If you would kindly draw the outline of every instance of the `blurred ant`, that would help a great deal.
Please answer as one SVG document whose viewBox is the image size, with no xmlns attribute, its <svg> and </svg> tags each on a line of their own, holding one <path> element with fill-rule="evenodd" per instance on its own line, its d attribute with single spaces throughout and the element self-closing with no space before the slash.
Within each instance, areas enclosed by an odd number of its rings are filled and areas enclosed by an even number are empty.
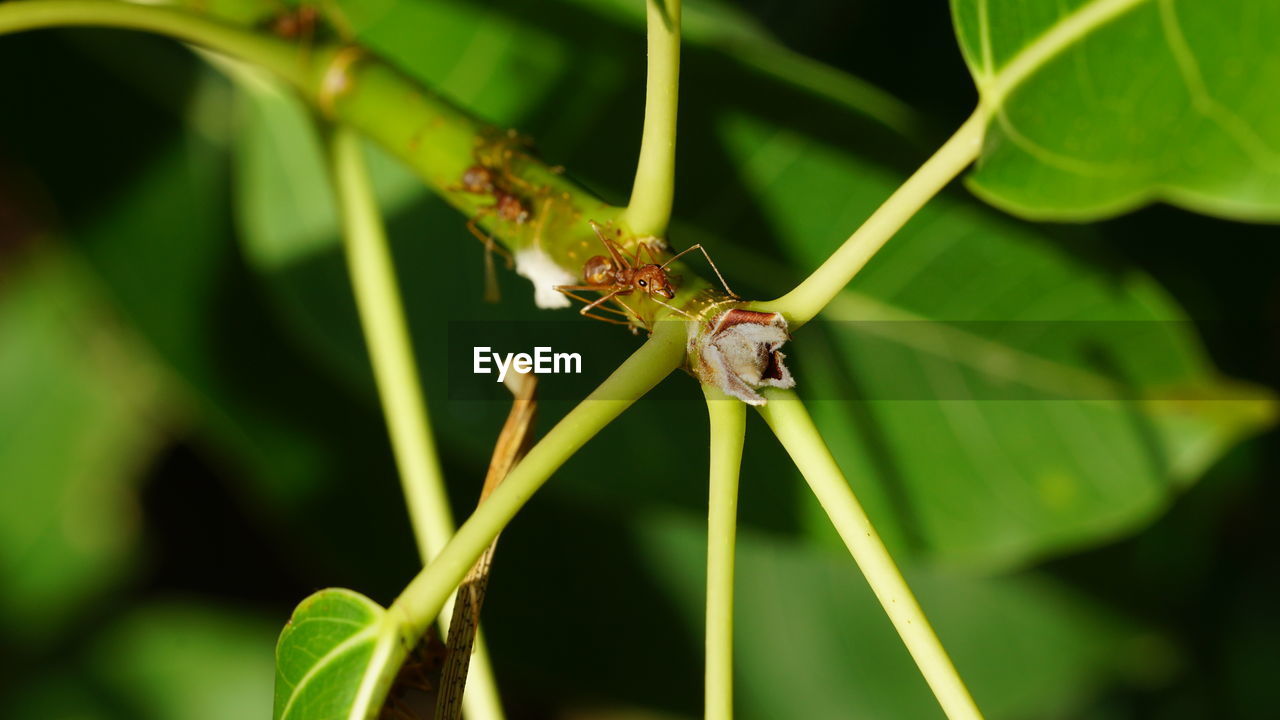
<svg viewBox="0 0 1280 720">
<path fill-rule="evenodd" d="M 500 220 L 522 225 L 528 221 L 532 213 L 522 198 L 506 190 L 492 169 L 483 165 L 478 164 L 470 167 L 465 171 L 458 189 L 467 193 L 493 196 L 495 203 L 480 208 L 476 215 L 468 219 L 467 228 L 485 247 L 485 301 L 498 302 L 499 294 L 492 255 L 495 251 L 504 257 L 508 268 L 513 267 L 513 259 L 510 253 L 495 242 L 494 238 L 479 227 L 480 220 L 486 215 L 493 214 Z"/>
<path fill-rule="evenodd" d="M 268 29 L 271 33 L 285 40 L 312 39 L 321 20 L 319 8 L 310 4 L 302 4 L 288 9 L 267 20 Z"/>
<path fill-rule="evenodd" d="M 272 34 L 284 40 L 297 41 L 304 55 L 308 53 L 319 35 L 323 35 L 323 39 L 329 39 L 334 34 L 344 42 L 350 42 L 354 35 L 354 30 L 341 11 L 332 0 L 303 0 L 294 6 L 281 2 L 279 11 L 262 22 L 260 26 Z"/>
<path fill-rule="evenodd" d="M 613 324 L 625 325 L 634 328 L 641 316 L 620 299 L 636 292 L 642 293 L 653 301 L 691 319 L 698 319 L 689 312 L 663 301 L 673 299 L 677 294 L 665 269 L 682 256 L 695 250 L 701 251 L 729 295 L 738 300 L 703 246 L 696 244 L 676 254 L 661 264 L 641 262 L 642 253 L 647 251 L 654 262 L 660 260 L 658 252 L 649 242 L 640 241 L 632 257 L 628 258 L 617 244 L 606 236 L 600 225 L 593 221 L 589 224 L 609 253 L 609 257 L 593 256 L 586 261 L 583 267 L 584 284 L 555 286 L 556 290 L 575 300 L 586 303 L 579 311 L 581 315 Z M 572 291 L 595 291 L 603 294 L 593 302 Z M 624 320 L 594 313 L 594 311 L 608 312 L 623 316 Z M 611 300 L 625 309 L 618 310 L 604 304 Z"/>
</svg>

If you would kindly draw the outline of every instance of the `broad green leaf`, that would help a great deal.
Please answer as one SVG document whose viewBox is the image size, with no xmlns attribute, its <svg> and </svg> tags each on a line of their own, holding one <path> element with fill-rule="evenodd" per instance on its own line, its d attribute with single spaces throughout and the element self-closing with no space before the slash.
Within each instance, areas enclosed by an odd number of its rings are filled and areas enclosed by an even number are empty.
<svg viewBox="0 0 1280 720">
<path fill-rule="evenodd" d="M 749 531 L 740 534 L 735 562 L 735 714 L 745 720 L 779 718 L 943 718 L 940 709 L 864 579 L 848 556 Z M 1154 653 L 1173 654 L 1167 640 L 1152 640 L 1140 627 L 1125 623 L 1061 583 L 1035 573 L 1002 578 L 978 579 L 908 567 L 907 578 L 978 704 L 988 719 L 1071 717 L 1106 676 L 1151 645 Z M 648 515 L 628 522 L 652 579 L 669 595 L 690 635 L 699 636 L 704 625 L 705 527 L 700 518 Z"/>
<path fill-rule="evenodd" d="M 241 126 L 234 149 L 234 213 L 240 242 L 249 263 L 266 277 L 278 304 L 301 343 L 313 350 L 318 361 L 330 365 L 340 377 L 358 380 L 358 390 L 369 392 L 368 364 L 346 288 L 337 293 L 327 282 L 340 277 L 297 273 L 297 268 L 335 256 L 340 250 L 340 236 L 329 170 L 317 125 L 301 101 L 278 86 L 241 70 L 236 73 L 240 90 L 237 100 Z M 404 212 L 411 203 L 420 202 L 427 191 L 415 176 L 372 144 L 367 147 L 371 174 L 387 218 Z M 323 292 L 307 292 L 323 285 Z"/>
<path fill-rule="evenodd" d="M 0 464 L 0 616 L 0 631 L 14 639 L 45 639 L 104 590 L 116 584 L 133 565 L 139 527 L 135 484 L 161 443 L 167 411 L 167 379 L 134 336 L 121 327 L 102 289 L 76 256 L 52 244 L 43 244 L 7 258 L 0 284 Z"/>
<path fill-rule="evenodd" d="M 1217 376 L 1177 305 L 1141 273 L 1105 273 L 1063 252 L 1036 230 L 946 195 L 933 202 L 899 233 L 822 316 L 825 325 L 811 336 L 804 330 L 794 343 L 801 394 L 815 401 L 813 412 L 855 487 L 866 496 L 874 519 L 922 551 L 952 561 L 999 567 L 1106 538 L 1148 521 L 1233 444 L 1274 420 L 1274 400 L 1262 389 L 1238 386 Z M 747 117 L 725 117 L 721 137 L 742 161 L 751 201 L 781 234 L 798 266 L 815 266 L 831 250 L 818 238 L 839 238 L 890 193 L 902 174 Z"/>
<path fill-rule="evenodd" d="M 344 589 L 327 589 L 315 593 L 299 604 L 280 636 L 276 652 L 276 682 L 273 720 L 371 720 L 377 716 L 406 654 L 400 635 L 382 607 L 360 594 Z"/>
<path fill-rule="evenodd" d="M 1280 107 L 1275 89 L 1280 86 L 1280 5 L 1269 0 L 1062 0 L 1058 2 L 1024 2 L 1020 0 L 952 0 L 952 12 L 961 47 L 991 121 L 976 170 L 969 177 L 970 188 L 994 204 L 1026 217 L 1080 220 L 1115 214 L 1157 200 L 1227 217 L 1280 221 Z"/>
<path fill-rule="evenodd" d="M 944 197 L 906 228 L 828 312 L 834 335 L 805 330 L 793 347 L 804 395 L 820 401 L 813 410 L 874 516 L 896 546 L 958 562 L 997 568 L 1108 538 L 1145 523 L 1233 443 L 1270 420 L 1268 398 L 1218 379 L 1176 304 L 1138 272 L 1118 277 L 1058 250 L 1042 233 L 970 203 Z M 777 114 L 779 91 L 748 66 L 710 75 L 715 56 L 704 51 L 686 56 L 682 164 L 695 179 L 681 183 L 678 242 L 702 242 L 739 279 L 773 293 L 788 288 L 780 267 L 795 267 L 793 278 L 817 264 L 896 187 L 913 161 L 901 141 L 870 133 L 834 145 L 823 124 Z M 610 105 L 606 78 L 591 80 L 571 93 L 580 106 L 543 120 L 534 89 L 561 73 L 635 63 L 615 48 L 636 37 L 635 25 L 594 29 L 584 44 L 567 17 L 550 8 L 520 26 L 518 9 L 499 3 L 488 9 L 437 0 L 389 5 L 354 16 L 365 37 L 428 81 L 463 91 L 503 123 L 531 116 L 553 132 L 597 116 L 589 107 Z M 241 153 L 238 213 L 250 254 L 320 355 L 368 376 L 356 325 L 332 321 L 332 299 L 348 295 L 341 271 L 318 276 L 304 256 L 272 264 L 265 250 L 316 226 L 329 192 L 309 175 L 322 165 L 315 142 L 297 144 L 305 125 L 266 105 L 253 112 Z M 556 317 L 528 310 L 524 288 L 503 278 L 508 302 L 492 309 L 480 306 L 480 247 L 461 230 L 462 220 L 427 200 L 403 206 L 392 225 L 405 293 L 420 350 L 440 348 L 440 315 L 452 320 Z M 439 402 L 449 389 L 428 358 L 428 396 L 452 421 L 437 425 L 455 451 L 480 459 L 493 432 L 491 418 L 473 405 Z M 681 472 L 659 478 L 601 484 L 571 474 L 562 482 L 576 492 L 654 502 L 697 503 Z M 669 427 L 664 447 L 693 447 L 683 436 L 703 431 L 694 421 L 673 427 L 658 408 L 649 422 L 637 417 L 634 433 Z M 787 95 L 806 118 L 849 111 Z M 625 140 L 625 126 L 601 122 L 585 137 Z M 813 503 L 801 496 L 789 502 L 800 522 L 810 522 Z M 337 255 L 336 235 L 328 225 L 328 242 L 296 245 Z M 262 160 L 295 144 L 311 158 Z M 583 328 L 617 344 L 629 340 L 590 326 Z M 624 452 L 613 449 L 589 456 L 608 463 Z M 714 80 L 719 90 L 713 99 L 695 89 Z M 1149 329 L 1134 343 L 1124 330 L 1137 325 Z M 742 248 L 773 243 L 779 248 L 747 255 Z M 560 106 L 563 91 L 542 100 Z M 435 267 L 461 268 L 443 276 Z"/>
</svg>

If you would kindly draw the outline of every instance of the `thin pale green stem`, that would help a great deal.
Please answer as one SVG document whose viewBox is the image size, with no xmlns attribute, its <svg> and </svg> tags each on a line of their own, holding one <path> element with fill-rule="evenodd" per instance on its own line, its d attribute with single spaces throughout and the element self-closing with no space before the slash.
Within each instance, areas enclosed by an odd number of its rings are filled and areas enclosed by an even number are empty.
<svg viewBox="0 0 1280 720">
<path fill-rule="evenodd" d="M 981 714 L 916 600 L 843 475 L 801 401 L 792 391 L 770 389 L 764 393 L 769 403 L 757 408 L 806 480 L 843 540 L 950 720 L 972 720 L 981 718 Z"/>
<path fill-rule="evenodd" d="M 736 521 L 739 477 L 745 433 L 745 404 L 709 386 L 704 386 L 710 420 L 710 448 L 706 620 L 705 712 L 705 720 L 731 720 L 733 713 L 733 601 Z"/>
<path fill-rule="evenodd" d="M 658 322 L 653 335 L 581 403 L 566 415 L 526 456 L 462 526 L 436 559 L 412 581 L 392 606 L 392 610 L 401 614 L 410 637 L 419 637 L 479 556 L 518 511 L 561 465 L 591 438 L 679 365 L 684 356 L 686 336 L 685 322 Z"/>
<path fill-rule="evenodd" d="M 429 564 L 453 535 L 454 525 L 405 316 L 391 252 L 368 172 L 360 137 L 352 131 L 338 127 L 331 135 L 331 156 L 335 189 L 340 207 L 347 264 L 377 386 L 418 549 L 424 564 Z M 500 720 L 504 714 L 486 649 L 478 637 L 464 701 L 468 717 L 474 720 Z M 450 614 L 447 607 L 439 619 L 446 633 Z"/>
<path fill-rule="evenodd" d="M 623 217 L 628 226 L 638 235 L 665 236 L 673 204 L 680 51 L 681 0 L 647 0 L 647 28 L 648 58 L 645 115 L 641 148 L 631 198 Z"/>
<path fill-rule="evenodd" d="M 988 111 L 980 107 L 953 135 L 950 139 L 901 186 L 815 271 L 791 291 L 777 299 L 751 305 L 756 310 L 782 312 L 793 330 L 811 319 L 829 303 L 885 244 L 899 230 L 932 198 L 977 157 L 989 117 Z"/>
<path fill-rule="evenodd" d="M 289 45 L 279 40 L 174 8 L 151 6 L 113 0 L 26 0 L 19 2 L 8 2 L 0 6 L 0 35 L 59 26 L 95 26 L 139 30 L 163 34 L 241 59 L 270 70 L 296 86 L 306 86 L 309 76 L 309 66 L 299 62 L 297 52 Z"/>
<path fill-rule="evenodd" d="M 393 260 L 364 159 L 360 138 L 352 130 L 335 129 L 331 143 L 335 185 L 341 210 L 347 264 L 375 378 L 418 547 L 424 563 L 430 562 L 453 534 L 453 522 L 413 350 L 405 318 Z"/>
</svg>

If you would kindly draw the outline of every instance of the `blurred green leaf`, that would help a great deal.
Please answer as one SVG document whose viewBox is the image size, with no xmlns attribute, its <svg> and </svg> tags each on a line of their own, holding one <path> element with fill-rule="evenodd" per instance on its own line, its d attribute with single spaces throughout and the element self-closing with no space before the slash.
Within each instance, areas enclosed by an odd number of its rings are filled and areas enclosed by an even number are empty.
<svg viewBox="0 0 1280 720">
<path fill-rule="evenodd" d="M 138 720 L 249 720 L 267 717 L 271 696 L 273 622 L 231 609 L 185 601 L 152 602 L 135 608 L 92 641 L 86 666 L 97 686 L 110 693 L 122 707 L 132 708 Z"/>
<path fill-rule="evenodd" d="M 32 640 L 54 632 L 132 566 L 139 525 L 134 485 L 161 442 L 169 404 L 164 375 L 132 335 L 119 325 L 92 274 L 64 250 L 41 243 L 4 269 L 0 289 L 0 440 L 0 611 L 0 632 Z"/>
<path fill-rule="evenodd" d="M 381 711 L 382 703 L 405 657 L 406 650 L 397 632 L 390 628 L 385 609 L 364 596 L 345 589 L 327 589 L 315 593 L 300 603 L 280 636 L 276 653 L 276 684 L 273 717 L 277 720 L 371 720 Z"/>
<path fill-rule="evenodd" d="M 909 224 L 825 314 L 826 329 L 803 332 L 794 345 L 802 393 L 818 402 L 813 413 L 892 546 L 994 569 L 1115 536 L 1151 519 L 1233 443 L 1272 420 L 1269 396 L 1218 378 L 1177 305 L 1139 273 L 1112 270 L 1056 247 L 1042 232 L 955 197 L 945 195 Z M 714 99 L 695 90 L 710 81 L 718 50 L 686 57 L 686 69 L 682 165 L 697 175 L 681 189 L 680 242 L 704 242 L 737 277 L 779 293 L 789 284 L 773 256 L 781 252 L 799 270 L 815 266 L 902 181 L 915 153 L 899 138 L 875 131 L 845 137 L 817 117 L 850 115 L 849 107 L 825 100 L 799 100 L 787 86 L 749 63 L 720 67 Z M 584 41 L 571 24 L 576 18 L 553 7 L 532 15 L 503 2 L 486 9 L 443 0 L 365 6 L 349 11 L 363 37 L 425 79 L 460 93 L 503 122 L 540 116 L 539 105 L 572 95 L 576 107 L 543 121 L 554 134 L 567 114 L 587 124 L 613 104 L 614 87 L 594 94 L 599 79 L 578 78 L 576 68 L 630 68 L 625 39 L 637 36 L 635 19 L 610 3 L 601 8 L 606 17 L 625 18 L 625 28 L 604 26 Z M 341 273 L 316 274 L 301 257 L 338 244 L 317 142 L 303 112 L 283 97 L 250 91 L 246 130 L 239 146 L 237 212 L 247 250 L 323 363 L 335 359 L 367 384 L 367 368 L 356 325 L 333 321 L 332 299 L 348 295 Z M 523 281 L 504 282 L 515 301 L 495 308 L 478 307 L 479 248 L 460 229 L 463 221 L 435 208 L 428 220 L 398 222 L 418 234 L 399 233 L 398 258 L 420 353 L 438 353 L 442 312 L 451 320 L 494 318 L 546 319 L 555 315 L 528 311 Z M 405 203 L 405 181 L 387 167 L 385 207 L 400 219 L 436 202 Z M 600 488 L 573 482 L 574 491 L 630 496 L 664 492 L 649 480 Z M 477 425 L 461 422 L 440 429 L 478 459 L 487 440 L 476 441 Z M 830 533 L 804 496 L 792 504 L 820 537 Z M 627 128 L 600 122 L 590 136 L 625 138 Z M 448 392 L 428 385 L 434 408 L 455 414 L 462 408 L 438 402 Z M 562 72 L 586 83 L 571 90 L 548 84 Z M 766 40 L 738 19 L 731 35 Z M 686 421 L 670 434 L 699 433 L 702 425 Z M 431 271 L 463 263 L 472 276 Z M 273 254 L 280 246 L 305 249 L 303 256 Z M 725 10 L 704 5 L 700 22 Z"/>
<path fill-rule="evenodd" d="M 944 716 L 865 581 L 847 556 L 748 531 L 740 535 L 736 560 L 735 641 L 736 713 L 740 718 L 940 718 Z M 908 574 L 908 579 L 987 718 L 1068 718 L 1119 667 L 1148 641 L 1149 634 L 1120 620 L 1060 584 L 1036 574 L 982 580 L 921 569 Z M 629 522 L 655 582 L 666 590 L 691 635 L 702 633 L 705 574 L 705 527 L 698 518 L 648 515 Z"/>
<path fill-rule="evenodd" d="M 266 720 L 270 711 L 273 669 L 272 650 L 277 624 L 245 611 L 204 601 L 182 600 L 146 600 L 132 604 L 121 616 L 112 617 L 74 646 L 72 657 L 62 656 L 19 685 L 11 697 L 0 701 L 0 713 L 8 720 Z"/>
<path fill-rule="evenodd" d="M 316 121 L 298 98 L 260 76 L 237 73 L 241 90 L 237 101 L 240 119 L 234 158 L 234 210 L 239 240 L 248 262 L 266 277 L 275 300 L 301 344 L 314 351 L 314 357 L 362 392 L 370 392 L 368 363 L 357 324 L 351 322 L 350 289 L 328 286 L 338 275 L 298 273 L 296 269 L 339 253 L 340 241 L 335 199 Z M 380 203 L 388 217 L 401 213 L 411 202 L 420 201 L 427 190 L 412 173 L 371 144 L 366 152 Z"/>
<path fill-rule="evenodd" d="M 800 334 L 794 349 L 802 395 L 815 400 L 814 416 L 875 520 L 934 556 L 989 567 L 1008 566 L 1038 555 L 1105 539 L 1151 518 L 1230 446 L 1274 420 L 1273 400 L 1265 391 L 1220 379 L 1205 356 L 1194 331 L 1174 302 L 1146 277 L 1133 271 L 1108 271 L 1072 256 L 1029 227 L 948 195 L 932 202 L 898 234 L 824 313 L 820 330 Z M 892 191 L 901 174 L 751 117 L 726 117 L 722 123 L 723 141 L 741 159 L 747 192 L 800 267 L 817 266 L 841 236 Z"/>
<path fill-rule="evenodd" d="M 150 144 L 131 174 L 112 183 L 109 200 L 100 211 L 81 217 L 68 234 L 104 281 L 125 316 L 185 386 L 193 409 L 192 445 L 224 470 L 237 489 L 251 493 L 249 511 L 282 540 L 281 549 L 293 558 L 292 571 L 304 573 L 322 563 L 328 572 L 345 567 L 344 584 L 371 583 L 378 572 L 365 561 L 368 552 L 413 555 L 407 523 L 388 525 L 386 509 L 401 503 L 375 398 L 342 384 L 351 374 L 334 371 L 333 360 L 308 352 L 287 312 L 274 302 L 269 287 L 249 271 L 232 227 L 228 191 L 227 147 L 235 111 L 231 85 L 197 62 L 193 63 L 192 95 L 184 105 L 188 117 L 166 117 L 162 132 L 137 122 Z M 359 330 L 347 288 L 343 285 L 313 309 L 333 324 Z M 345 283 L 339 256 L 328 256 L 322 270 Z M 329 523 L 350 523 L 350 534 L 335 535 Z M 385 482 L 351 483 L 351 477 L 385 478 Z M 303 587 L 334 579 L 327 575 Z M 136 136 L 119 142 L 143 143 Z"/>
<path fill-rule="evenodd" d="M 82 675 L 65 666 L 44 673 L 24 685 L 11 695 L 0 699 L 0 712 L 8 720 L 137 720 L 111 706 L 85 679 Z"/>
<path fill-rule="evenodd" d="M 1158 199 L 1229 218 L 1280 221 L 1280 121 L 1274 88 L 1280 85 L 1280 53 L 1273 39 L 1280 34 L 1280 6 L 1269 0 L 1186 1 L 1182 0 L 1070 0 L 1054 3 L 1027 3 L 1020 0 L 952 0 L 952 12 L 964 57 L 983 95 L 1019 74 L 1027 77 L 1000 103 L 969 186 L 992 203 L 1026 217 L 1081 220 L 1119 213 Z"/>
</svg>

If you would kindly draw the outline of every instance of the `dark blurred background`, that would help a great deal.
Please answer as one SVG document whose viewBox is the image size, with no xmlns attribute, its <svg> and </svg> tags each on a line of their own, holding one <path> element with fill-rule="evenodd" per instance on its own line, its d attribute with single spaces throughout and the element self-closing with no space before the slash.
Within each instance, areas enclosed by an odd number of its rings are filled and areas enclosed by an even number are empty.
<svg viewBox="0 0 1280 720">
<path fill-rule="evenodd" d="M 388 603 L 418 568 L 311 138 L 287 99 L 230 82 L 188 49 L 160 38 L 80 29 L 0 38 L 0 66 L 6 67 L 0 141 L 0 718 L 265 719 L 270 708 L 273 639 L 296 603 L 316 588 L 345 585 Z M 1082 518 L 1051 538 L 1028 521 L 1008 541 L 943 542 L 982 533 L 918 518 L 970 512 L 928 503 L 983 474 L 918 474 L 932 437 L 876 438 L 879 407 L 841 398 L 818 417 L 866 500 L 990 718 L 1277 718 L 1270 687 L 1280 674 L 1280 570 L 1273 513 L 1280 456 L 1275 429 L 1221 430 L 1194 477 L 1151 476 L 1158 489 L 1113 522 Z M 501 537 L 484 614 L 499 680 L 511 718 L 690 718 L 700 714 L 705 424 L 692 381 L 679 375 L 587 446 Z M 740 291 L 759 297 L 783 290 L 810 266 L 797 241 L 829 249 L 970 112 L 976 99 L 944 6 L 909 3 L 742 0 L 735 8 L 689 3 L 725 27 L 767 28 L 780 45 L 887 91 L 912 109 L 913 128 L 887 128 L 868 113 L 753 68 L 730 43 L 690 36 L 684 63 L 677 233 L 706 242 Z M 643 27 L 628 3 L 385 2 L 349 7 L 363 39 L 491 120 L 531 133 L 545 156 L 614 203 L 626 199 L 643 111 Z M 736 703 L 742 718 L 940 717 L 935 705 L 861 579 L 762 425 L 753 418 L 742 492 Z M 1161 205 L 1088 226 L 1029 225 L 983 207 L 956 184 L 943 206 L 1054 259 L 1062 274 L 1120 295 L 1118 278 L 1151 277 L 1187 315 L 1220 375 L 1280 389 L 1280 250 L 1273 227 L 1216 220 Z M 457 217 L 384 157 L 375 162 L 458 518 L 470 511 L 505 409 L 503 402 L 450 398 L 448 376 L 439 372 L 444 322 L 538 321 L 524 280 L 504 273 L 502 303 L 483 304 L 480 248 Z M 809 163 L 805 198 L 850 197 L 831 217 L 787 220 L 747 164 Z M 840 358 L 838 328 L 797 338 L 798 378 L 857 376 Z M 613 327 L 583 324 L 603 355 L 623 356 L 638 340 Z M 902 239 L 908 248 L 947 231 L 931 224 Z M 570 406 L 559 399 L 542 408 L 541 432 Z M 1016 440 L 999 437 L 973 453 L 996 458 Z M 761 127 L 779 156 L 749 155 Z M 1038 477 L 1019 455 L 1013 477 Z"/>
</svg>

